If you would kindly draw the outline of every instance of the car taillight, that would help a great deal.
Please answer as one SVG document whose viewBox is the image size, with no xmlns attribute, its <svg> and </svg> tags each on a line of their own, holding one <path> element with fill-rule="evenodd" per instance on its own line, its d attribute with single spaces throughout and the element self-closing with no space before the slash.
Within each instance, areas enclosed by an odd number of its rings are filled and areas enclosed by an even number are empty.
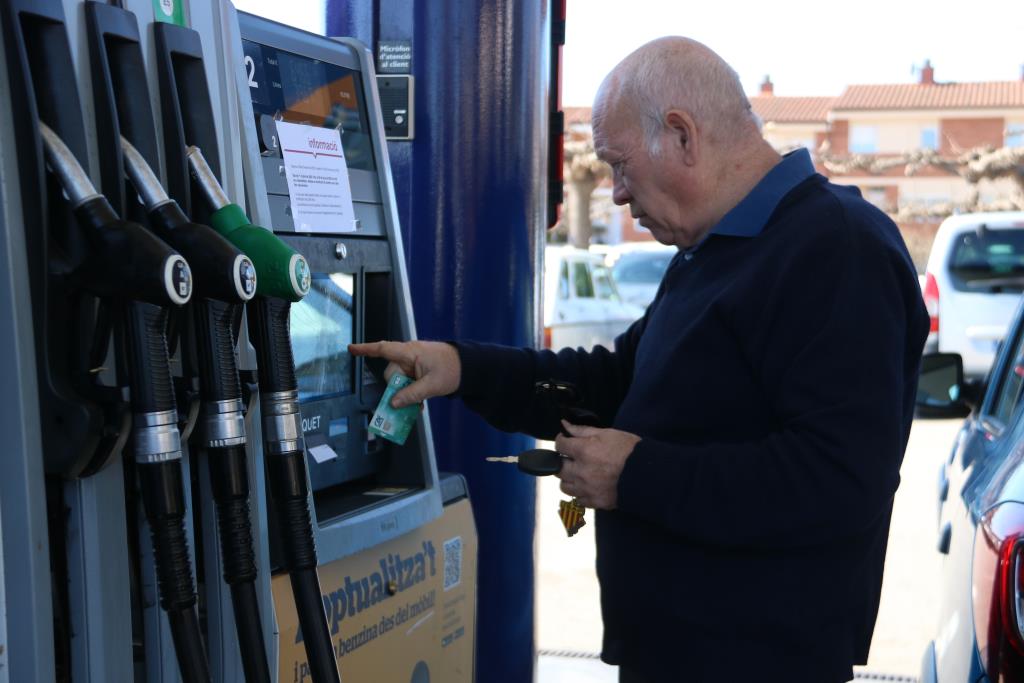
<svg viewBox="0 0 1024 683">
<path fill-rule="evenodd" d="M 936 279 L 931 272 L 926 274 L 926 280 L 923 295 L 926 308 L 930 317 L 930 333 L 937 333 L 939 330 L 939 291 Z"/>
<path fill-rule="evenodd" d="M 552 330 L 550 326 L 545 326 L 543 329 L 543 348 L 549 349 L 552 348 Z"/>
<path fill-rule="evenodd" d="M 991 680 L 1004 682 L 1024 680 L 1024 564 L 1024 504 L 1009 502 L 1000 505 L 986 513 L 978 527 L 974 547 L 974 560 L 972 570 L 972 586 L 975 632 L 979 655 Z"/>
</svg>

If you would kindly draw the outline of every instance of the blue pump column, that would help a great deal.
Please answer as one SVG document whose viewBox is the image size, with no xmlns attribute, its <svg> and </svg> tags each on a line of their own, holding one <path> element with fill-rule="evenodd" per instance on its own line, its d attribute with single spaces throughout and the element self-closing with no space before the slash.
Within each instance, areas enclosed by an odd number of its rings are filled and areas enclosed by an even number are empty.
<svg viewBox="0 0 1024 683">
<path fill-rule="evenodd" d="M 536 344 L 540 317 L 539 272 L 545 231 L 551 10 L 548 0 L 327 0 L 327 34 L 354 36 L 376 51 L 377 40 L 412 40 L 415 83 L 415 140 L 388 144 L 420 339 L 469 339 L 522 346 Z M 528 438 L 493 430 L 457 401 L 441 399 L 431 402 L 431 416 L 439 469 L 463 473 L 467 477 L 480 540 L 476 667 L 478 681 L 530 682 L 533 678 L 535 481 L 511 469 L 485 464 L 484 456 L 515 453 L 531 446 Z"/>
</svg>

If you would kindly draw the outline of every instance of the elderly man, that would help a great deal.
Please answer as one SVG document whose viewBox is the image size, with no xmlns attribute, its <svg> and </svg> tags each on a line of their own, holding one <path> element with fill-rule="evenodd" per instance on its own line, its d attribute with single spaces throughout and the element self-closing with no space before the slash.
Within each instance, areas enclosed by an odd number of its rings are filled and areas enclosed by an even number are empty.
<svg viewBox="0 0 1024 683">
<path fill-rule="evenodd" d="M 929 324 L 911 262 L 894 223 L 850 189 L 833 185 L 816 173 L 805 149 L 781 157 L 763 140 L 736 73 L 709 48 L 685 38 L 663 38 L 643 46 L 618 65 L 602 84 L 593 109 L 595 150 L 613 169 L 615 203 L 625 205 L 659 241 L 679 248 L 647 313 L 616 340 L 615 349 L 540 351 L 471 343 L 382 343 L 353 346 L 352 353 L 385 357 L 418 380 L 394 398 L 398 406 L 453 393 L 499 428 L 552 438 L 560 428 L 534 399 L 534 382 L 553 378 L 576 383 L 590 408 L 609 428 L 564 425 L 570 436 L 558 435 L 556 449 L 570 458 L 560 474 L 562 490 L 597 511 L 597 564 L 605 629 L 602 658 L 620 666 L 622 681 L 770 681 L 838 683 L 852 679 L 852 665 L 866 660 L 878 603 L 891 508 L 910 428 L 919 362 Z"/>
</svg>

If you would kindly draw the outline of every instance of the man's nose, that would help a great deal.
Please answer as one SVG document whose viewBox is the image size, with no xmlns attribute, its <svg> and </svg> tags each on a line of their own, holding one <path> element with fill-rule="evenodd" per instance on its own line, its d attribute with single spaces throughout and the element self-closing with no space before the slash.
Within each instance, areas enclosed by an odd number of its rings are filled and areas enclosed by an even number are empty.
<svg viewBox="0 0 1024 683">
<path fill-rule="evenodd" d="M 632 197 L 622 182 L 616 181 L 613 187 L 613 193 L 612 197 L 613 201 L 616 205 L 627 205 L 632 201 Z"/>
</svg>

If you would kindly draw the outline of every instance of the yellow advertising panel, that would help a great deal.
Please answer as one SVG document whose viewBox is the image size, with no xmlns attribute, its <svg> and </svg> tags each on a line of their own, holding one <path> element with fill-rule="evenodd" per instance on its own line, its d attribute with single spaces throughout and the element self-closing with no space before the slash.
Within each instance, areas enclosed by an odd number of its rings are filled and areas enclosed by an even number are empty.
<svg viewBox="0 0 1024 683">
<path fill-rule="evenodd" d="M 413 532 L 355 555 L 320 567 L 318 571 L 328 623 L 342 680 L 359 683 L 472 683 L 475 629 L 477 539 L 470 503 L 465 499 L 446 506 L 442 517 Z M 278 575 L 271 582 L 280 635 L 279 683 L 311 683 L 288 575 Z"/>
</svg>

